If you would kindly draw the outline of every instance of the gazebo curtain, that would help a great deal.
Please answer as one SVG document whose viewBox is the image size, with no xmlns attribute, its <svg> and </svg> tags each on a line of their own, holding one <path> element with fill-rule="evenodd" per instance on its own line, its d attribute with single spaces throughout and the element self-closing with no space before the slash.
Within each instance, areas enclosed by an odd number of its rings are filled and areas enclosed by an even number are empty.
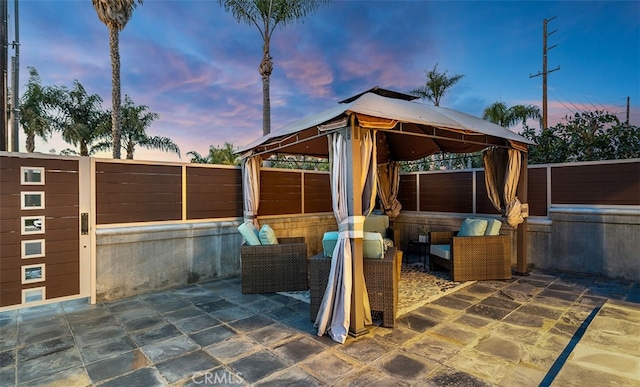
<svg viewBox="0 0 640 387">
<path fill-rule="evenodd" d="M 399 167 L 398 163 L 393 161 L 378 165 L 377 171 L 378 183 L 378 197 L 381 203 L 382 209 L 391 221 L 395 220 L 400 213 L 402 206 L 400 202 L 397 199 L 399 188 Z"/>
<path fill-rule="evenodd" d="M 485 170 L 485 182 L 489 198 L 493 205 L 502 215 L 510 226 L 514 228 L 525 220 L 521 217 L 521 204 L 516 194 L 520 174 L 522 153 L 518 150 L 493 147 L 483 150 L 483 158 Z"/>
<path fill-rule="evenodd" d="M 339 226 L 339 237 L 333 253 L 328 283 L 315 323 L 318 328 L 318 335 L 322 337 L 327 331 L 333 340 L 343 344 L 348 334 L 350 323 L 350 318 L 353 270 L 353 258 L 351 252 L 351 238 L 363 238 L 363 230 L 364 220 L 374 207 L 376 181 L 375 166 L 375 146 L 371 131 L 363 132 L 361 143 L 362 165 L 361 180 L 363 185 L 359 188 L 362 193 L 362 210 L 363 216 L 349 216 L 348 187 L 348 168 L 352 168 L 347 152 L 348 142 L 344 132 L 333 133 L 328 136 L 332 200 L 334 215 Z M 363 299 L 365 320 L 365 324 L 372 324 L 368 297 L 365 285 Z"/>
<path fill-rule="evenodd" d="M 260 169 L 262 162 L 261 156 L 255 156 L 245 159 L 243 171 L 243 179 L 244 183 L 243 188 L 244 214 L 244 222 L 252 222 L 257 228 L 258 226 L 257 217 L 259 204 L 260 188 Z"/>
</svg>

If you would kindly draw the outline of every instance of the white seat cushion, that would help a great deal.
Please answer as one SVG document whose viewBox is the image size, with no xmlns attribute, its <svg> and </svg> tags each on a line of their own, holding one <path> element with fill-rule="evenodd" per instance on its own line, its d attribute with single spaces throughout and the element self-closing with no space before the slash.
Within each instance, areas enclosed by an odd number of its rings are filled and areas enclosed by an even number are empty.
<svg viewBox="0 0 640 387">
<path fill-rule="evenodd" d="M 495 236 L 500 234 L 500 230 L 502 225 L 501 221 L 497 219 L 488 219 L 488 223 L 487 228 L 485 232 L 485 235 L 491 236 Z"/>
<path fill-rule="evenodd" d="M 373 232 L 364 232 L 363 245 L 363 254 L 364 258 L 376 258 L 383 259 L 386 250 L 381 234 Z M 323 248 L 323 253 L 324 257 L 332 257 L 333 252 L 337 242 L 338 236 L 338 232 L 334 231 L 335 232 L 328 232 L 324 234 L 322 242 Z"/>
<path fill-rule="evenodd" d="M 430 248 L 430 254 L 449 260 L 451 259 L 450 256 L 450 245 L 431 245 Z"/>
</svg>

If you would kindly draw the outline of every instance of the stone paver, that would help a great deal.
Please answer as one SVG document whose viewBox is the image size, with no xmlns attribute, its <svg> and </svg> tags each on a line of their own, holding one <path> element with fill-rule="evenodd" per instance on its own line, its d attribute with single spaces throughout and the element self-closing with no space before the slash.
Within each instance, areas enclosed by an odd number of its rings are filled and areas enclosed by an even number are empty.
<svg viewBox="0 0 640 387">
<path fill-rule="evenodd" d="M 309 304 L 278 294 L 242 294 L 239 278 L 222 279 L 96 305 L 88 305 L 85 299 L 23 309 L 0 312 L 0 385 L 129 386 L 200 386 L 210 384 L 233 386 L 243 385 L 360 386 L 418 385 L 423 386 L 559 386 L 612 385 L 640 386 L 640 286 L 636 283 L 598 278 L 567 273 L 534 271 L 528 276 L 506 281 L 477 282 L 398 317 L 395 328 L 369 326 L 369 333 L 356 339 L 351 337 L 341 346 L 325 336 L 319 338 L 309 319 Z"/>
</svg>

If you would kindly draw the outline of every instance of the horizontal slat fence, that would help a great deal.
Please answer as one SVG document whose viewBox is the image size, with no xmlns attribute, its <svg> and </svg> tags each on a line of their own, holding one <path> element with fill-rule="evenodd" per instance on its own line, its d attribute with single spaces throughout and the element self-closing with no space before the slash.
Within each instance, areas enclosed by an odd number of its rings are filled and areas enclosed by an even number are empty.
<svg viewBox="0 0 640 387">
<path fill-rule="evenodd" d="M 499 214 L 489 199 L 488 195 L 486 193 L 485 174 L 483 170 L 479 170 L 476 174 L 476 213 L 489 214 Z"/>
<path fill-rule="evenodd" d="M 261 171 L 260 186 L 261 186 L 260 203 L 258 211 L 259 215 L 307 214 L 332 211 L 330 182 L 328 173 L 296 170 L 286 170 L 266 169 Z"/>
<path fill-rule="evenodd" d="M 260 202 L 258 210 L 260 215 L 271 215 L 298 214 L 302 213 L 302 173 L 294 171 L 284 171 L 262 170 L 260 176 Z"/>
<path fill-rule="evenodd" d="M 573 166 L 567 165 L 560 167 L 554 167 L 551 171 L 551 193 L 554 204 L 590 204 L 613 205 L 638 205 L 640 201 L 640 163 L 630 163 L 600 164 Z"/>
<path fill-rule="evenodd" d="M 473 199 L 472 172 L 466 171 L 455 173 L 430 173 L 420 174 L 419 179 L 420 211 L 434 211 L 464 213 L 473 213 Z"/>
<path fill-rule="evenodd" d="M 178 220 L 182 220 L 182 170 L 181 166 L 102 162 L 96 162 L 96 224 L 103 224 Z"/>
<path fill-rule="evenodd" d="M 634 159 L 564 164 L 531 165 L 528 169 L 528 194 L 529 214 L 533 216 L 548 216 L 548 205 L 587 205 L 594 206 L 617 205 L 640 205 L 640 160 Z M 472 170 L 425 172 L 417 172 L 401 174 L 398 198 L 404 210 L 464 213 L 473 213 L 473 203 L 475 199 L 475 213 L 486 214 L 499 214 L 487 197 L 483 169 Z M 476 197 L 473 197 L 473 175 L 475 175 Z"/>
<path fill-rule="evenodd" d="M 98 225 L 145 222 L 194 220 L 237 217 L 242 217 L 242 180 L 240 168 L 193 164 L 181 165 L 161 165 L 146 163 L 96 161 L 96 221 Z M 529 166 L 528 185 L 528 199 L 530 216 L 547 216 L 548 205 L 640 205 L 640 160 L 595 163 L 557 164 Z M 486 194 L 483 170 L 464 170 L 458 171 L 407 173 L 400 176 L 399 200 L 406 211 L 422 211 L 467 213 L 497 214 Z M 261 170 L 261 192 L 259 216 L 332 212 L 329 173 L 322 172 L 266 168 Z M 18 198 L 1 197 L 11 206 L 4 206 L 0 227 L 10 227 L 6 219 L 17 217 Z M 68 202 L 68 192 L 61 182 L 47 187 L 47 199 Z M 20 184 L 14 179 L 6 179 L 6 172 L 2 177 L 3 191 L 16 190 Z M 47 207 L 44 211 L 47 216 L 60 216 L 55 207 Z"/>
<path fill-rule="evenodd" d="M 332 212 L 332 201 L 330 187 L 330 176 L 326 173 L 304 173 L 304 212 L 307 213 Z"/>
<path fill-rule="evenodd" d="M 547 216 L 548 204 L 620 205 L 640 205 L 640 162 L 635 160 L 606 162 L 599 164 L 585 163 L 529 166 L 528 179 L 528 199 L 530 216 Z M 101 179 L 98 173 L 98 203 L 102 203 L 98 210 L 98 224 L 181 219 L 181 166 L 138 165 L 136 169 L 128 164 L 103 163 L 111 167 L 98 169 L 104 174 L 118 172 L 127 176 L 125 180 L 118 182 L 115 174 Z M 406 211 L 418 211 L 464 213 L 475 213 L 486 214 L 499 214 L 487 197 L 483 170 L 473 170 L 426 172 L 401 174 L 398 199 Z M 329 176 L 326 172 L 266 169 L 261 170 L 260 216 L 332 212 Z M 240 168 L 224 168 L 191 164 L 186 167 L 186 219 L 191 220 L 242 216 L 242 185 Z M 135 180 L 147 171 L 143 184 Z M 129 198 L 128 192 L 135 192 L 135 197 Z M 549 190 L 549 174 L 553 183 Z M 476 195 L 474 199 L 474 178 Z"/>
<path fill-rule="evenodd" d="M 186 171 L 186 191 L 187 205 L 186 218 L 190 220 L 197 219 L 237 217 L 242 216 L 243 209 L 242 188 L 242 178 L 240 170 L 236 168 L 207 168 L 200 166 L 187 166 Z"/>
<path fill-rule="evenodd" d="M 529 214 L 532 216 L 548 216 L 548 199 L 547 190 L 548 186 L 547 177 L 547 172 L 548 168 L 544 167 L 541 168 L 533 167 L 528 168 L 528 194 Z"/>
</svg>

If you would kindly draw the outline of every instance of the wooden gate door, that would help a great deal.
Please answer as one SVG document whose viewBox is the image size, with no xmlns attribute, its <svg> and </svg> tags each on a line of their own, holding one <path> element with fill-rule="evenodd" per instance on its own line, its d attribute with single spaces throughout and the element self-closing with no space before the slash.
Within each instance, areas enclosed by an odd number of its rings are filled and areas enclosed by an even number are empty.
<svg viewBox="0 0 640 387">
<path fill-rule="evenodd" d="M 81 262 L 81 233 L 84 228 L 80 205 L 80 164 L 91 165 L 80 158 L 69 157 L 39 156 L 15 153 L 1 153 L 0 158 L 0 309 L 12 308 L 42 304 L 89 296 L 90 278 L 80 278 L 89 275 L 88 266 L 90 259 L 85 258 Z M 89 185 L 86 192 L 91 193 Z M 89 254 L 91 249 L 86 247 Z"/>
</svg>

